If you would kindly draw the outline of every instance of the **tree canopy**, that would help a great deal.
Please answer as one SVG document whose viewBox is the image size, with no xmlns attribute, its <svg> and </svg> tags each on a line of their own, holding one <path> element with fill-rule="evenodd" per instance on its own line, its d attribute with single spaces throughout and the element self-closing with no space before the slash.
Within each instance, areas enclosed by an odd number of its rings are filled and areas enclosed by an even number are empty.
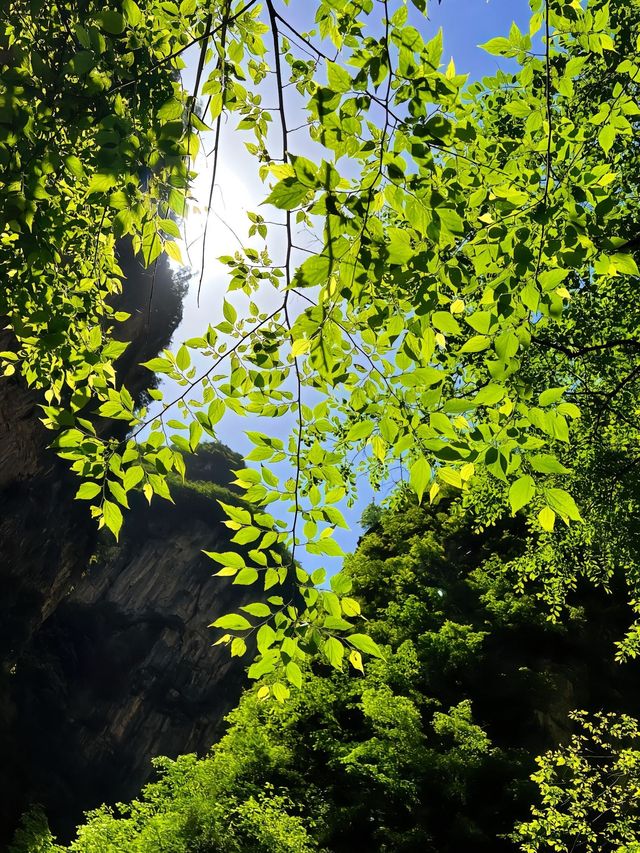
<svg viewBox="0 0 640 853">
<path fill-rule="evenodd" d="M 640 380 L 638 299 L 640 5 L 637 0 L 531 0 L 531 25 L 499 34 L 482 47 L 501 61 L 495 75 L 473 82 L 442 57 L 442 34 L 430 32 L 425 0 L 322 0 L 298 5 L 281 0 L 110 0 L 108 7 L 91 0 L 8 0 L 0 19 L 0 263 L 4 279 L 0 310 L 14 338 L 0 359 L 5 377 L 16 376 L 41 394 L 43 418 L 58 453 L 78 476 L 77 498 L 88 501 L 97 524 L 119 536 L 132 490 L 171 500 L 170 484 L 186 473 L 185 461 L 227 416 L 246 416 L 253 448 L 233 475 L 242 499 L 220 503 L 236 549 L 209 555 L 219 575 L 238 585 L 257 584 L 255 601 L 217 619 L 218 638 L 236 657 L 257 646 L 249 674 L 260 681 L 233 714 L 228 735 L 206 760 L 162 761 L 163 776 L 119 816 L 101 808 L 82 829 L 71 850 L 152 850 L 235 850 L 410 849 L 635 850 L 637 843 L 637 721 L 636 693 L 625 677 L 640 649 L 638 423 Z M 221 258 L 229 273 L 220 322 L 145 363 L 151 387 L 141 398 L 119 383 L 117 362 L 127 348 L 117 331 L 127 314 L 116 306 L 123 276 L 115 247 L 124 238 L 152 269 L 164 253 L 176 263 L 204 142 L 213 144 L 211 194 L 225 163 L 221 141 L 228 128 L 252 156 L 265 193 L 235 251 Z M 305 556 L 342 556 L 334 535 L 365 476 L 377 489 L 393 485 L 386 509 L 369 509 L 361 550 L 338 575 L 305 570 Z M 56 849 L 35 816 L 15 843 Z M 189 49 L 199 55 L 193 92 L 180 82 Z M 566 717 L 577 703 L 594 716 L 577 714 L 572 740 Z M 529 813 L 537 752 L 538 805 Z M 585 696 L 576 693 L 588 662 Z"/>
<path fill-rule="evenodd" d="M 571 615 L 561 623 L 550 623 L 533 595 L 522 595 L 513 589 L 513 559 L 523 552 L 522 521 L 513 518 L 483 533 L 473 532 L 473 515 L 450 496 L 435 509 L 406 504 L 401 511 L 385 512 L 344 566 L 367 621 L 369 633 L 385 651 L 385 659 L 367 664 L 366 674 L 334 671 L 319 653 L 303 666 L 303 686 L 282 705 L 260 700 L 258 686 L 247 692 L 230 716 L 228 731 L 208 756 L 158 760 L 159 781 L 149 784 L 134 802 L 91 812 L 70 846 L 56 847 L 41 816 L 31 813 L 11 853 L 34 853 L 37 837 L 44 853 L 116 853 L 261 851 L 268 853 L 319 851 L 459 851 L 618 850 L 606 842 L 637 840 L 637 722 L 619 712 L 638 713 L 640 706 L 636 664 L 615 665 L 611 652 L 616 632 L 627 616 L 624 593 L 595 595 L 588 586 L 573 598 Z M 570 735 L 573 704 L 595 711 L 606 706 L 610 714 L 587 724 L 564 748 L 555 746 Z M 586 827 L 585 846 L 571 846 Z M 536 768 L 534 755 L 553 747 Z M 532 775 L 544 799 L 539 805 Z"/>
<path fill-rule="evenodd" d="M 424 40 L 425 2 L 317 0 L 312 32 L 297 31 L 285 4 L 132 1 L 103 4 L 12 0 L 3 14 L 1 44 L 2 265 L 6 283 L 0 308 L 15 336 L 15 348 L 2 354 L 5 374 L 19 373 L 45 396 L 45 424 L 59 431 L 54 444 L 81 479 L 77 498 L 89 500 L 95 519 L 118 535 L 132 488 L 170 499 L 167 474 L 184 474 L 184 459 L 229 411 L 266 424 L 247 433 L 255 446 L 237 476 L 249 509 L 226 508 L 236 543 L 253 545 L 247 559 L 234 551 L 210 556 L 237 585 L 260 582 L 265 591 L 291 576 L 299 591 L 291 599 L 262 595 L 250 609 L 216 620 L 234 654 L 243 654 L 249 634 L 257 634 L 259 656 L 251 675 L 281 674 L 269 689 L 281 700 L 300 682 L 300 662 L 319 648 L 334 667 L 362 667 L 361 654 L 381 654 L 364 629 L 344 576 L 304 571 L 302 554 L 341 555 L 332 531 L 345 523 L 339 504 L 354 500 L 361 471 L 376 485 L 395 479 L 395 501 L 407 492 L 436 504 L 445 486 L 460 490 L 487 524 L 506 511 L 526 516 L 531 547 L 522 574 L 540 581 L 556 613 L 581 574 L 607 584 L 633 544 L 634 497 L 603 502 L 601 491 L 618 495 L 633 465 L 637 379 L 637 227 L 638 5 L 533 0 L 530 28 L 491 39 L 483 48 L 510 62 L 494 76 L 471 84 L 452 64 L 442 67 L 442 34 Z M 178 259 L 179 222 L 187 207 L 202 133 L 213 132 L 216 175 L 222 126 L 232 120 L 254 158 L 272 214 L 250 213 L 249 232 L 265 241 L 260 251 L 245 244 L 226 259 L 230 278 L 222 322 L 146 365 L 181 386 L 173 399 L 152 388 L 153 406 L 139 409 L 127 389 L 118 385 L 114 363 L 125 349 L 111 331 L 124 316 L 110 306 L 120 284 L 114 241 L 127 235 L 148 265 L 163 252 Z M 195 92 L 187 92 L 177 78 L 191 46 L 200 48 Z M 109 437 L 95 416 L 128 426 L 126 439 Z M 276 421 L 291 418 L 295 422 L 288 441 L 277 437 Z M 620 652 L 634 655 L 639 631 L 633 626 Z M 246 313 L 233 305 L 237 293 L 249 298 Z M 635 577 L 625 579 L 636 602 Z"/>
</svg>

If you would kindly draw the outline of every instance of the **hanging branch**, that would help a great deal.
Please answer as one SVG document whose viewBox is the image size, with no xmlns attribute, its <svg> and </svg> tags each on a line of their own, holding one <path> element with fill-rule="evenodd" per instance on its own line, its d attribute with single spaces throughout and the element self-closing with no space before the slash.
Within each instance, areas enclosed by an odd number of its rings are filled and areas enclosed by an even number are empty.
<svg viewBox="0 0 640 853">
<path fill-rule="evenodd" d="M 206 31 L 189 42 L 152 65 L 141 74 L 110 89 L 109 94 L 119 91 L 139 81 L 146 75 L 158 69 L 179 56 L 190 48 L 203 41 L 207 41 L 210 36 L 214 36 L 224 28 L 233 23 L 256 4 L 258 0 L 248 0 L 250 1 L 246 4 L 233 15 L 224 20 L 221 24 L 207 32 Z"/>
<path fill-rule="evenodd" d="M 219 58 L 218 63 L 221 75 L 221 92 L 222 102 L 220 112 L 216 121 L 215 136 L 213 153 L 214 157 L 202 243 L 201 265 L 197 293 L 197 306 L 200 307 L 200 296 L 205 270 L 207 236 L 211 208 L 217 173 L 219 158 L 219 150 L 221 127 L 224 110 L 226 90 L 226 74 L 225 53 L 227 29 L 227 25 L 233 19 L 229 17 L 230 5 L 230 0 L 226 0 L 224 16 L 221 28 L 220 47 L 218 51 Z"/>
<path fill-rule="evenodd" d="M 295 568 L 296 533 L 298 520 L 301 509 L 299 492 L 300 488 L 303 417 L 302 408 L 302 379 L 297 359 L 295 356 L 293 362 L 296 384 L 297 433 L 296 442 L 294 497 L 294 515 L 291 532 L 292 537 L 291 568 Z M 279 17 L 274 8 L 272 0 L 265 0 L 270 21 L 274 51 L 275 72 L 282 141 L 282 161 L 286 164 L 288 160 L 288 133 L 284 95 L 284 80 L 281 67 L 278 21 Z M 290 210 L 285 210 L 286 245 L 284 270 L 286 289 L 283 304 L 286 325 L 290 336 L 292 327 L 289 310 L 289 299 L 291 291 L 291 259 L 293 242 Z"/>
<path fill-rule="evenodd" d="M 547 123 L 547 138 L 545 156 L 545 184 L 541 203 L 545 217 L 542 223 L 534 281 L 536 287 L 538 283 L 543 252 L 546 237 L 549 189 L 552 170 L 552 160 L 551 153 L 553 130 L 552 119 L 550 51 L 551 40 L 550 35 L 549 4 L 550 0 L 545 0 L 545 100 Z"/>
</svg>

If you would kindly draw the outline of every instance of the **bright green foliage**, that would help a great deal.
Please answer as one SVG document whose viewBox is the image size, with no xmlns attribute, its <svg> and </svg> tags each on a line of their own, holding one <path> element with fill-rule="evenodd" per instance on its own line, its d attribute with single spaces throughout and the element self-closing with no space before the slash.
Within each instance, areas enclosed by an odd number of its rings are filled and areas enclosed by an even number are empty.
<svg viewBox="0 0 640 853">
<path fill-rule="evenodd" d="M 22 817 L 21 824 L 16 832 L 12 843 L 9 849 L 9 853 L 49 853 L 55 850 L 55 839 L 51 834 L 45 814 L 41 809 L 34 807 Z"/>
<path fill-rule="evenodd" d="M 524 853 L 536 853 L 540 851 L 560 851 L 564 853 L 636 853 L 640 848 L 640 730 L 637 720 L 625 715 L 601 714 L 591 717 L 577 711 L 573 717 L 579 725 L 579 730 L 566 747 L 547 753 L 538 759 L 539 769 L 532 778 L 538 784 L 540 804 L 533 807 L 531 821 L 519 825 L 514 836 Z"/>
<path fill-rule="evenodd" d="M 0 217 L 0 264 L 6 284 L 0 298 L 0 313 L 7 317 L 17 340 L 16 349 L 2 354 L 5 376 L 19 368 L 29 384 L 45 390 L 48 425 L 69 428 L 56 441 L 60 452 L 86 480 L 77 497 L 100 502 L 93 514 L 116 534 L 122 522 L 121 507 L 127 507 L 126 491 L 144 482 L 146 488 L 166 497 L 168 492 L 161 475 L 144 476 L 136 453 L 129 453 L 125 473 L 111 443 L 97 438 L 92 416 L 81 410 L 100 400 L 99 414 L 128 421 L 133 415 L 134 402 L 125 388 L 115 390 L 114 362 L 127 346 L 110 338 L 110 327 L 127 316 L 115 313 L 108 300 L 120 290 L 120 271 L 114 254 L 115 240 L 128 234 L 146 265 L 154 263 L 162 249 L 175 256 L 172 240 L 180 235 L 174 217 L 183 213 L 189 173 L 187 154 L 196 155 L 198 140 L 191 128 L 185 129 L 181 114 L 188 115 L 188 100 L 173 77 L 183 63 L 176 55 L 201 32 L 201 23 L 173 10 L 167 14 L 162 3 L 125 0 L 112 10 L 100 3 L 17 1 L 4 6 L 0 32 L 0 190 L 3 202 Z M 162 472 L 180 467 L 180 460 L 165 448 Z"/>
<path fill-rule="evenodd" d="M 496 481 L 497 505 L 528 514 L 532 535 L 546 542 L 562 523 L 579 526 L 584 510 L 567 489 L 558 455 L 575 448 L 585 386 L 605 414 L 633 384 L 635 369 L 619 378 L 620 360 L 635 350 L 636 308 L 624 314 L 639 275 L 629 223 L 638 221 L 637 183 L 633 185 L 640 68 L 636 35 L 627 17 L 617 44 L 607 4 L 532 0 L 531 28 L 488 41 L 485 50 L 514 60 L 516 69 L 468 86 L 452 64 L 443 70 L 441 33 L 428 40 L 408 22 L 407 2 L 316 0 L 314 33 L 296 33 L 287 20 L 286 4 L 266 4 L 126 2 L 114 9 L 58 4 L 52 9 L 23 1 L 11 3 L 2 28 L 18 69 L 3 59 L 3 95 L 23 116 L 25 131 L 3 148 L 11 176 L 5 194 L 21 193 L 26 162 L 35 175 L 3 231 L 7 277 L 16 283 L 6 306 L 18 337 L 18 354 L 5 355 L 9 367 L 48 391 L 47 424 L 62 430 L 56 445 L 84 482 L 80 496 L 93 501 L 92 513 L 117 535 L 132 487 L 169 499 L 167 471 L 185 472 L 181 452 L 193 452 L 227 412 L 264 418 L 267 425 L 248 434 L 254 445 L 236 479 L 252 509 L 228 513 L 239 542 L 255 542 L 246 561 L 215 554 L 221 573 L 244 585 L 259 580 L 266 591 L 289 576 L 298 583 L 299 597 L 269 600 L 270 616 L 232 614 L 219 626 L 236 650 L 255 631 L 260 655 L 250 674 L 258 678 L 276 669 L 294 686 L 305 657 L 320 651 L 334 668 L 362 665 L 355 652 L 376 653 L 348 603 L 349 581 L 337 575 L 327 591 L 322 569 L 310 576 L 296 562 L 302 550 L 314 555 L 341 556 L 332 531 L 345 523 L 339 504 L 355 499 L 358 470 L 379 485 L 398 466 L 414 494 L 435 501 L 444 485 L 467 491 L 486 475 Z M 177 229 L 170 215 L 181 215 L 199 130 L 212 122 L 216 138 L 228 117 L 247 135 L 271 214 L 249 214 L 251 234 L 286 241 L 283 260 L 249 247 L 223 259 L 230 271 L 222 322 L 146 365 L 182 386 L 174 400 L 152 392 L 162 407 L 157 418 L 135 409 L 127 390 L 113 387 L 114 343 L 102 350 L 105 298 L 115 285 L 113 234 L 131 233 L 146 262 L 172 247 Z M 197 41 L 202 50 L 197 94 L 206 96 L 206 115 L 196 116 L 193 101 L 171 78 L 186 44 Z M 82 408 L 128 423 L 132 432 L 124 443 L 102 438 Z M 306 110 L 308 139 L 293 134 L 294 120 L 286 91 L 297 92 Z M 268 422 L 289 416 L 296 422 L 287 442 L 274 437 Z M 30 49 L 40 39 L 58 50 L 51 68 Z M 304 227 L 316 231 L 321 247 L 308 254 L 298 249 Z M 245 317 L 233 304 L 237 289 L 252 300 Z M 34 76 L 40 83 L 24 97 L 21 86 Z M 606 86 L 595 85 L 594 69 L 606 71 Z M 272 692 L 283 699 L 289 688 L 280 680 Z M 78 99 L 61 97 L 62 88 L 78 93 Z M 260 306 L 271 287 L 271 306 Z M 287 463 L 288 477 L 273 465 Z"/>
<path fill-rule="evenodd" d="M 623 693 L 632 707 L 638 700 L 637 671 L 614 665 L 610 655 L 620 597 L 578 600 L 563 625 L 550 624 L 533 597 L 514 593 L 510 562 L 522 551 L 521 519 L 510 519 L 489 533 L 473 534 L 471 518 L 457 502 L 448 500 L 436 509 L 404 504 L 400 513 L 385 513 L 345 566 L 358 604 L 367 619 L 367 629 L 385 651 L 385 659 L 370 661 L 364 675 L 353 670 L 333 671 L 321 654 L 300 666 L 303 689 L 294 691 L 285 705 L 264 701 L 264 687 L 247 692 L 229 719 L 229 731 L 203 761 L 190 756 L 161 763 L 163 777 L 118 817 L 106 808 L 91 816 L 71 849 L 77 853 L 182 851 L 317 850 L 346 853 L 356 850 L 500 853 L 517 849 L 508 838 L 517 819 L 525 820 L 532 800 L 533 756 L 557 742 L 558 733 L 568 733 L 568 715 L 574 701 L 613 705 Z M 290 847 L 284 846 L 276 833 L 286 833 Z"/>
<path fill-rule="evenodd" d="M 383 510 L 380 506 L 374 503 L 370 503 L 365 509 L 360 520 L 360 524 L 365 532 L 378 524 L 381 519 Z"/>
<path fill-rule="evenodd" d="M 73 392 L 72 411 L 79 410 L 93 391 L 104 393 L 114 380 L 112 364 L 125 347 L 109 339 L 109 326 L 119 319 L 108 306 L 108 297 L 119 290 L 119 270 L 114 257 L 114 238 L 129 234 L 147 264 L 153 262 L 169 239 L 180 235 L 171 213 L 171 195 L 183 197 L 187 187 L 187 147 L 181 122 L 166 123 L 166 105 L 174 103 L 180 118 L 182 94 L 169 72 L 180 67 L 178 59 L 166 66 L 177 37 L 185 45 L 191 38 L 186 18 L 171 22 L 176 35 L 154 26 L 162 4 L 148 1 L 141 8 L 127 0 L 112 11 L 97 3 L 10 2 L 4 9 L 0 35 L 0 149 L 2 209 L 0 216 L 0 262 L 5 280 L 0 310 L 7 317 L 18 340 L 17 353 L 4 353 L 6 374 L 18 365 L 29 384 L 46 389 L 49 403 Z M 125 410 L 130 406 L 126 395 L 117 398 Z"/>
</svg>

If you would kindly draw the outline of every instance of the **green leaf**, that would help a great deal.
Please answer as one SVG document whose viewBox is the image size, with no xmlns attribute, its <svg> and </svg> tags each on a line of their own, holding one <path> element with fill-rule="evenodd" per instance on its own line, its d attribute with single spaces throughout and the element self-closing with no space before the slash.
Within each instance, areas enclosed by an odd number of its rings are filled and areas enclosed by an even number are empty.
<svg viewBox="0 0 640 853">
<path fill-rule="evenodd" d="M 173 369 L 171 361 L 166 358 L 153 358 L 148 361 L 140 364 L 153 372 L 168 373 Z"/>
<path fill-rule="evenodd" d="M 532 108 L 530 104 L 522 100 L 515 100 L 507 103 L 505 106 L 505 111 L 510 114 L 518 118 L 527 118 L 531 113 Z"/>
<path fill-rule="evenodd" d="M 124 489 L 120 483 L 112 480 L 108 480 L 107 485 L 109 490 L 118 503 L 122 506 L 129 508 L 126 493 Z"/>
<path fill-rule="evenodd" d="M 123 523 L 123 516 L 121 511 L 117 504 L 107 500 L 104 500 L 102 507 L 102 517 L 105 525 L 114 535 L 117 541 L 119 537 L 119 533 Z"/>
<path fill-rule="evenodd" d="M 618 273 L 636 276 L 640 274 L 637 264 L 633 256 L 629 254 L 618 253 L 609 256 L 609 266 L 613 265 Z"/>
<path fill-rule="evenodd" d="M 336 669 L 341 669 L 344 652 L 344 647 L 342 643 L 334 637 L 330 637 L 325 642 L 323 646 L 323 650 L 326 657 L 330 664 Z"/>
<path fill-rule="evenodd" d="M 219 628 L 224 630 L 239 631 L 251 629 L 251 624 L 246 618 L 239 614 L 226 614 L 215 620 L 210 626 L 211 627 Z"/>
<path fill-rule="evenodd" d="M 511 57 L 517 52 L 509 40 L 504 37 L 497 37 L 477 46 L 492 55 L 498 56 Z"/>
<path fill-rule="evenodd" d="M 277 639 L 277 635 L 271 626 L 267 624 L 260 626 L 256 636 L 257 648 L 261 654 L 265 654 Z"/>
<path fill-rule="evenodd" d="M 318 184 L 318 172 L 317 168 L 311 161 L 304 157 L 291 155 L 292 162 L 296 178 L 304 185 L 310 188 L 315 188 Z"/>
<path fill-rule="evenodd" d="M 101 491 L 101 484 L 94 482 L 83 482 L 79 488 L 75 496 L 75 499 L 82 500 L 90 500 L 97 496 Z"/>
<path fill-rule="evenodd" d="M 437 209 L 437 215 L 440 220 L 447 230 L 453 234 L 463 234 L 465 229 L 463 220 L 457 212 L 454 209 L 441 207 Z"/>
<path fill-rule="evenodd" d="M 566 491 L 561 489 L 551 488 L 545 491 L 545 496 L 549 505 L 557 514 L 574 521 L 583 521 L 573 497 Z"/>
<path fill-rule="evenodd" d="M 241 555 L 235 552 L 221 552 L 223 553 L 204 551 L 206 555 L 216 562 L 224 566 L 240 569 L 245 567 L 245 560 Z"/>
<path fill-rule="evenodd" d="M 546 291 L 552 290 L 559 286 L 567 277 L 568 273 L 568 269 L 557 269 L 546 270 L 539 274 L 538 280 L 543 290 Z"/>
<path fill-rule="evenodd" d="M 132 26 L 137 26 L 140 22 L 142 18 L 142 14 L 140 9 L 134 0 L 123 0 L 122 6 L 124 14 L 128 23 Z"/>
<path fill-rule="evenodd" d="M 561 387 L 551 388 L 541 393 L 539 397 L 539 406 L 547 406 L 561 399 L 566 389 L 566 385 Z"/>
<path fill-rule="evenodd" d="M 550 507 L 547 506 L 542 509 L 538 515 L 538 519 L 544 531 L 552 532 L 554 528 L 556 515 Z"/>
<path fill-rule="evenodd" d="M 137 484 L 143 480 L 144 476 L 144 469 L 138 465 L 133 465 L 125 471 L 123 483 L 124 487 L 127 491 L 134 488 Z"/>
<path fill-rule="evenodd" d="M 311 341 L 302 338 L 294 341 L 291 348 L 291 354 L 294 358 L 309 351 L 311 345 Z"/>
<path fill-rule="evenodd" d="M 300 206 L 307 197 L 310 191 L 308 186 L 306 186 L 299 181 L 297 177 L 287 177 L 277 183 L 262 204 L 270 204 L 280 209 L 287 210 L 291 210 Z"/>
<path fill-rule="evenodd" d="M 299 689 L 302 687 L 302 674 L 300 668 L 296 662 L 291 661 L 286 665 L 285 672 L 288 681 Z"/>
<path fill-rule="evenodd" d="M 301 287 L 326 284 L 332 272 L 333 262 L 327 255 L 319 254 L 307 258 L 298 269 L 295 276 L 297 285 Z"/>
<path fill-rule="evenodd" d="M 351 629 L 353 625 L 341 617 L 333 616 L 327 616 L 324 623 L 324 627 L 330 630 L 347 631 Z"/>
<path fill-rule="evenodd" d="M 247 605 L 242 606 L 241 609 L 253 616 L 261 618 L 269 617 L 271 615 L 271 611 L 268 605 L 258 602 Z"/>
<path fill-rule="evenodd" d="M 598 134 L 598 142 L 607 155 L 614 144 L 617 133 L 615 126 L 611 123 L 608 123 L 602 126 Z"/>
<path fill-rule="evenodd" d="M 466 322 L 477 332 L 481 335 L 486 335 L 490 330 L 496 319 L 489 311 L 476 311 L 475 312 L 465 317 Z"/>
<path fill-rule="evenodd" d="M 490 338 L 483 335 L 476 335 L 468 339 L 464 345 L 460 348 L 459 353 L 465 353 L 470 352 L 472 353 L 484 351 L 490 346 Z"/>
<path fill-rule="evenodd" d="M 386 455 L 386 451 L 387 445 L 383 438 L 378 435 L 374 435 L 371 439 L 371 444 L 374 455 L 379 461 L 384 461 Z"/>
<path fill-rule="evenodd" d="M 91 177 L 87 191 L 87 195 L 102 193 L 106 192 L 117 184 L 117 176 L 110 173 L 96 173 Z"/>
<path fill-rule="evenodd" d="M 192 421 L 189 426 L 189 444 L 191 451 L 195 453 L 198 447 L 203 431 L 201 424 L 197 421 Z"/>
<path fill-rule="evenodd" d="M 248 673 L 249 679 L 259 679 L 274 671 L 279 658 L 275 652 L 271 652 L 262 656 L 263 658 L 254 663 L 249 668 Z"/>
<path fill-rule="evenodd" d="M 351 634 L 346 639 L 350 644 L 363 653 L 379 658 L 383 659 L 384 655 L 379 647 L 368 635 L 362 634 Z"/>
<path fill-rule="evenodd" d="M 224 511 L 228 518 L 243 525 L 251 524 L 251 515 L 247 509 L 226 503 L 222 501 L 218 501 L 218 503 Z M 248 476 L 248 472 L 244 472 L 244 476 Z M 253 482 L 257 482 L 259 477 L 257 477 Z M 233 472 L 239 475 L 240 472 Z M 249 472 L 253 474 L 258 472 Z"/>
<path fill-rule="evenodd" d="M 271 689 L 276 700 L 280 703 L 284 703 L 290 696 L 290 692 L 286 686 L 280 682 L 276 682 L 271 685 Z"/>
<path fill-rule="evenodd" d="M 415 252 L 411 242 L 410 234 L 405 230 L 394 227 L 389 227 L 386 232 L 389 239 L 387 247 L 388 257 L 388 261 L 393 264 L 399 264 L 404 265 L 412 258 Z"/>
<path fill-rule="evenodd" d="M 168 257 L 180 264 L 184 263 L 179 246 L 175 242 L 171 241 L 164 241 L 164 250 Z"/>
<path fill-rule="evenodd" d="M 349 598 L 343 598 L 341 601 L 342 610 L 345 615 L 349 617 L 353 617 L 357 616 L 361 614 L 361 609 L 360 605 L 356 600 Z"/>
<path fill-rule="evenodd" d="M 329 580 L 331 588 L 336 595 L 344 595 L 349 593 L 352 588 L 352 580 L 343 572 L 341 571 L 332 576 Z M 338 616 L 340 611 L 338 610 Z"/>
<path fill-rule="evenodd" d="M 514 514 L 529 503 L 535 495 L 536 488 L 535 483 L 532 477 L 528 475 L 523 475 L 512 484 L 509 490 L 509 500 L 512 512 Z"/>
<path fill-rule="evenodd" d="M 237 585 L 252 585 L 258 578 L 258 572 L 252 568 L 245 568 L 240 570 L 232 582 Z"/>
<path fill-rule="evenodd" d="M 373 421 L 365 420 L 361 420 L 352 424 L 347 433 L 346 437 L 347 441 L 356 441 L 369 437 L 373 431 L 375 425 Z"/>
<path fill-rule="evenodd" d="M 245 640 L 241 638 L 237 637 L 232 640 L 231 647 L 231 657 L 241 657 L 246 653 L 247 647 Z"/>
<path fill-rule="evenodd" d="M 84 168 L 79 158 L 74 155 L 68 155 L 65 159 L 65 165 L 68 170 L 76 179 L 81 180 L 84 178 L 85 174 Z"/>
<path fill-rule="evenodd" d="M 234 325 L 237 319 L 237 312 L 233 305 L 229 302 L 227 300 L 223 300 L 223 314 L 226 320 Z"/>
<path fill-rule="evenodd" d="M 462 332 L 460 326 L 456 319 L 448 312 L 442 311 L 437 311 L 432 316 L 432 322 L 434 327 L 445 334 L 452 335 L 458 335 Z"/>
<path fill-rule="evenodd" d="M 261 534 L 259 529 L 251 527 L 246 527 L 237 532 L 232 539 L 233 542 L 242 545 L 250 543 L 255 541 L 259 538 Z"/>
<path fill-rule="evenodd" d="M 182 345 L 179 349 L 176 355 L 176 363 L 178 368 L 182 371 L 184 371 L 189 368 L 191 361 L 189 352 L 186 346 Z"/>
<path fill-rule="evenodd" d="M 327 62 L 327 75 L 329 88 L 334 92 L 342 94 L 348 92 L 352 86 L 352 80 L 347 70 L 337 63 L 333 62 Z"/>
<path fill-rule="evenodd" d="M 142 248 L 142 257 L 146 266 L 149 266 L 158 258 L 162 251 L 163 245 L 157 233 L 154 230 L 153 232 L 149 232 L 143 237 Z"/>
<path fill-rule="evenodd" d="M 109 34 L 118 35 L 122 34 L 125 28 L 125 20 L 122 14 L 113 10 L 104 10 L 96 15 L 97 22 L 102 29 Z"/>
<path fill-rule="evenodd" d="M 125 352 L 129 345 L 129 342 L 112 340 L 102 349 L 102 354 L 104 358 L 114 360 L 120 357 Z"/>
<path fill-rule="evenodd" d="M 364 670 L 361 653 L 356 650 L 352 649 L 349 655 L 349 661 L 353 668 L 363 673 L 364 673 Z"/>
<path fill-rule="evenodd" d="M 430 482 L 432 473 L 431 468 L 427 461 L 423 457 L 419 457 L 412 465 L 410 469 L 410 475 L 409 482 L 411 487 L 416 494 L 418 498 L 419 503 L 421 503 L 425 490 Z"/>
<path fill-rule="evenodd" d="M 530 457 L 528 461 L 533 469 L 539 473 L 548 474 L 567 474 L 571 472 L 571 469 L 568 469 L 553 456 L 549 454 L 537 454 Z"/>
</svg>

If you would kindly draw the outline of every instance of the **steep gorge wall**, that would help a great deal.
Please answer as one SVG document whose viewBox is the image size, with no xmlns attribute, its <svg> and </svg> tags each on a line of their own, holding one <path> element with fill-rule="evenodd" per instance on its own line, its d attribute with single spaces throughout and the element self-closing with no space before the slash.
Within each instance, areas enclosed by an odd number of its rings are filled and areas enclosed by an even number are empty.
<svg viewBox="0 0 640 853">
<path fill-rule="evenodd" d="M 34 634 L 18 661 L 13 677 L 12 695 L 16 710 L 15 738 L 31 800 L 44 804 L 56 830 L 67 836 L 83 810 L 101 803 L 130 798 L 151 775 L 150 757 L 203 751 L 215 740 L 225 715 L 236 703 L 244 680 L 243 668 L 221 648 L 211 646 L 215 636 L 207 626 L 221 613 L 255 599 L 255 590 L 236 587 L 212 576 L 213 563 L 201 551 L 228 548 L 229 539 L 213 497 L 189 488 L 174 488 L 175 506 L 165 501 L 149 508 L 144 500 L 136 500 L 127 518 L 121 546 L 116 547 L 105 538 L 101 545 L 102 556 L 83 573 Z M 217 469 L 222 478 L 229 470 Z"/>
<path fill-rule="evenodd" d="M 85 505 L 72 501 L 78 482 L 47 447 L 51 437 L 38 421 L 38 398 L 12 378 L 0 382 L 0 800 L 0 846 L 10 837 L 21 811 L 31 802 L 39 802 L 49 811 L 54 829 L 68 835 L 85 809 L 130 796 L 151 773 L 151 756 L 205 750 L 215 737 L 224 714 L 237 702 L 244 670 L 224 650 L 210 647 L 213 637 L 207 626 L 219 613 L 253 595 L 212 578 L 212 564 L 200 549 L 214 550 L 229 540 L 210 488 L 177 487 L 174 491 L 175 505 L 156 499 L 150 508 L 143 499 L 133 501 L 120 546 L 98 535 Z M 123 263 L 129 278 L 121 307 L 133 315 L 123 332 L 135 339 L 120 365 L 125 382 L 135 395 L 143 393 L 146 372 L 136 366 L 167 345 L 181 315 L 182 288 L 166 267 L 152 276 L 141 270 L 125 248 Z M 213 449 L 190 467 L 191 476 L 227 485 L 240 458 L 221 449 Z"/>
</svg>

